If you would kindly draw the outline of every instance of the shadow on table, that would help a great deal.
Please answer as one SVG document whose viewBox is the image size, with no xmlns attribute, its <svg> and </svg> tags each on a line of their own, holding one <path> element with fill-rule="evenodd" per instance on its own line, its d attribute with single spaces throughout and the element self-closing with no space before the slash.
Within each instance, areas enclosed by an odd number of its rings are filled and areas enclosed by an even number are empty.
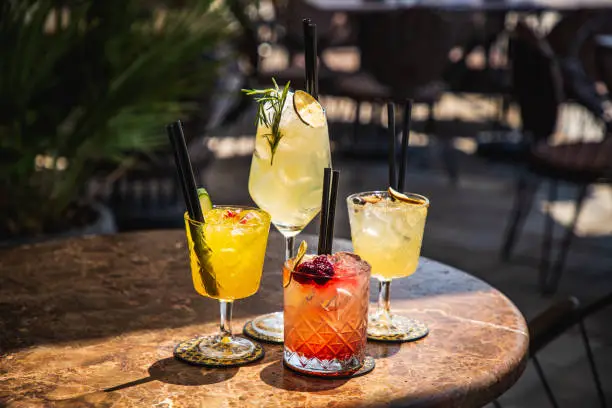
<svg viewBox="0 0 612 408">
<path fill-rule="evenodd" d="M 85 407 L 96 406 L 111 406 L 122 396 L 117 391 L 147 383 L 154 381 L 160 381 L 169 384 L 188 386 L 197 386 L 214 384 L 229 380 L 236 375 L 239 369 L 238 367 L 220 369 L 212 368 L 211 369 L 185 364 L 171 357 L 159 360 L 149 367 L 148 371 L 149 376 L 107 388 L 101 391 L 97 391 L 64 400 L 52 401 L 52 406 L 59 408 L 81 406 Z"/>
<path fill-rule="evenodd" d="M 402 345 L 398 343 L 391 343 L 375 342 L 369 341 L 367 344 L 366 354 L 372 357 L 377 360 L 386 358 L 391 357 L 398 353 Z"/>
<path fill-rule="evenodd" d="M 348 379 L 324 379 L 299 375 L 284 367 L 282 360 L 271 363 L 260 372 L 260 379 L 268 385 L 281 389 L 289 391 L 312 392 L 324 391 L 336 389 L 348 381 Z"/>
<path fill-rule="evenodd" d="M 156 361 L 148 370 L 149 376 L 105 389 L 104 392 L 111 392 L 150 382 L 155 380 L 170 384 L 178 385 L 191 386 L 209 385 L 229 380 L 236 375 L 238 371 L 238 367 L 233 367 L 221 369 L 211 368 L 206 368 L 185 364 L 171 357 Z"/>
</svg>

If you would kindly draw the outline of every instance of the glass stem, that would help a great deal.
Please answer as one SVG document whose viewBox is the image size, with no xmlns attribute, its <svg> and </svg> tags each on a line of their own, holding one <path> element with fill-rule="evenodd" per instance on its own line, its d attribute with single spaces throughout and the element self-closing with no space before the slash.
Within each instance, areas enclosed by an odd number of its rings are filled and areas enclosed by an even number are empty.
<svg viewBox="0 0 612 408">
<path fill-rule="evenodd" d="M 286 249 L 285 255 L 285 259 L 288 260 L 294 257 L 295 255 L 294 245 L 295 241 L 295 237 L 293 236 L 291 237 L 285 237 Z"/>
<path fill-rule="evenodd" d="M 232 315 L 233 301 L 220 300 L 220 328 L 222 340 L 223 343 L 227 343 L 231 341 L 232 333 L 231 327 Z"/>
<path fill-rule="evenodd" d="M 390 288 L 391 280 L 385 281 L 379 281 L 379 286 L 378 309 L 378 313 L 380 317 L 389 321 L 391 320 L 390 303 Z"/>
</svg>

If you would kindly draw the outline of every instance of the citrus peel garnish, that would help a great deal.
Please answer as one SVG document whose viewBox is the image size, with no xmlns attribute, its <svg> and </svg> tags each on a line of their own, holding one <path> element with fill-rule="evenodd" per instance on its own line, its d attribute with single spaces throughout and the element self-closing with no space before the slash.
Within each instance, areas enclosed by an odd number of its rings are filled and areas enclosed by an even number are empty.
<svg viewBox="0 0 612 408">
<path fill-rule="evenodd" d="M 293 96 L 293 103 L 294 109 L 301 121 L 307 125 L 316 128 L 325 126 L 326 122 L 326 119 L 324 111 L 322 107 L 316 99 L 312 95 L 300 90 L 296 90 Z"/>
<path fill-rule="evenodd" d="M 307 245 L 306 241 L 302 241 L 298 249 L 298 252 L 291 270 L 290 275 L 288 279 L 286 284 L 282 284 L 285 289 L 291 282 L 293 273 L 298 266 L 301 262 L 305 255 L 307 250 Z"/>
<path fill-rule="evenodd" d="M 427 205 L 429 204 L 425 201 L 420 199 L 410 197 L 393 189 L 392 187 L 389 187 L 388 190 L 389 195 L 394 199 L 404 202 L 417 205 Z"/>
</svg>

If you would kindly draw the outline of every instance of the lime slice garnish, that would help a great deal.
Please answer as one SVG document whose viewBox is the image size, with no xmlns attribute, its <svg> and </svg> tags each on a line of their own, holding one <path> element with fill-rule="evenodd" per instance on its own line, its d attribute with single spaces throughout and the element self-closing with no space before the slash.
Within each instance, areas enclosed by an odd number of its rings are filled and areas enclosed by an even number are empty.
<svg viewBox="0 0 612 408">
<path fill-rule="evenodd" d="M 322 107 L 314 97 L 303 91 L 299 90 L 294 92 L 293 100 L 294 109 L 299 117 L 306 125 L 317 128 L 325 125 L 326 123 L 325 113 Z"/>
<path fill-rule="evenodd" d="M 405 195 L 395 190 L 391 187 L 389 187 L 388 190 L 389 195 L 393 198 L 400 201 L 412 204 L 418 205 L 422 205 L 426 204 L 426 202 L 422 200 L 413 198 Z"/>
<path fill-rule="evenodd" d="M 197 190 L 198 196 L 203 214 L 205 214 L 212 209 L 213 205 L 209 195 L 205 188 L 198 188 Z"/>
</svg>

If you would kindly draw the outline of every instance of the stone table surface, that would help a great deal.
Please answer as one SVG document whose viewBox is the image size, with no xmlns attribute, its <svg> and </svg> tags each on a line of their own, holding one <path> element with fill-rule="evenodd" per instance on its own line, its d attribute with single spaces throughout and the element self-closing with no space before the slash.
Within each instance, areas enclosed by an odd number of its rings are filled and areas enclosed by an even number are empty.
<svg viewBox="0 0 612 408">
<path fill-rule="evenodd" d="M 482 281 L 449 266 L 422 257 L 417 273 L 392 283 L 392 308 L 397 312 L 423 320 L 431 329 L 429 336 L 417 342 L 400 344 L 368 343 L 367 352 L 376 359 L 376 369 L 368 375 L 348 380 L 327 380 L 300 376 L 282 367 L 282 347 L 265 344 L 266 358 L 246 367 L 223 369 L 207 369 L 184 364 L 172 358 L 173 346 L 181 340 L 218 330 L 218 302 L 200 296 L 192 289 L 183 230 L 166 230 L 70 239 L 0 250 L 0 406 L 17 407 L 145 407 L 234 407 L 257 406 L 331 407 L 386 406 L 429 407 L 479 407 L 499 396 L 515 382 L 524 370 L 529 341 L 526 324 L 520 312 L 503 294 Z M 282 299 L 280 268 L 284 252 L 281 234 L 271 231 L 261 288 L 255 296 L 235 302 L 233 330 L 238 331 L 247 319 L 262 313 L 280 310 Z M 351 249 L 350 240 L 335 240 L 335 250 Z M 372 301 L 377 290 L 372 282 Z"/>
</svg>

